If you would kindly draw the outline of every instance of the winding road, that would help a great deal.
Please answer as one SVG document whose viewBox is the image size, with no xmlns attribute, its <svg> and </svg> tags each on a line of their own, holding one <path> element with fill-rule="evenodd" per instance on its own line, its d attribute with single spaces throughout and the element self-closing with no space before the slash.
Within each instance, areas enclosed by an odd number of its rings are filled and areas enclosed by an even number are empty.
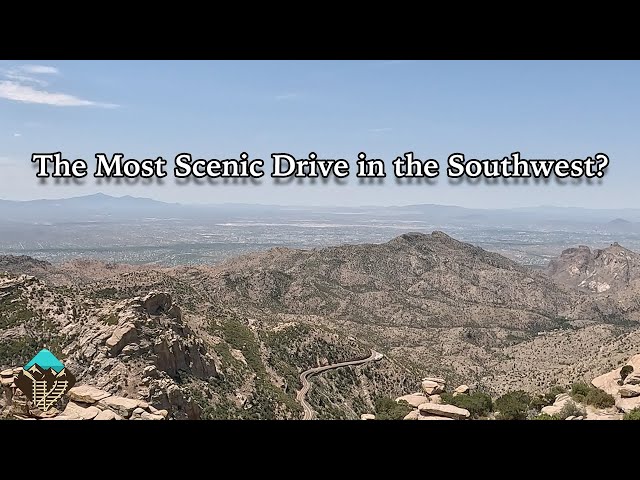
<svg viewBox="0 0 640 480">
<path fill-rule="evenodd" d="M 371 349 L 371 355 L 364 359 L 348 361 L 338 363 L 324 366 L 311 368 L 301 373 L 300 378 L 302 385 L 302 389 L 298 391 L 296 398 L 303 408 L 304 412 L 303 420 L 312 420 L 314 417 L 314 412 L 310 405 L 307 403 L 305 398 L 312 385 L 307 378 L 323 372 L 329 370 L 347 366 L 358 365 L 374 361 L 378 361 L 382 359 L 384 355 Z"/>
</svg>

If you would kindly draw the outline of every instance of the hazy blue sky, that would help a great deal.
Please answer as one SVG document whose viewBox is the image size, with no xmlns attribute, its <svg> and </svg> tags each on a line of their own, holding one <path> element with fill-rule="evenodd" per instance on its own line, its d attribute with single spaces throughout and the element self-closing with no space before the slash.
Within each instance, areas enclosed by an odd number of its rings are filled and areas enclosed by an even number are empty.
<svg viewBox="0 0 640 480">
<path fill-rule="evenodd" d="M 435 203 L 482 207 L 557 205 L 596 207 L 639 207 L 638 192 L 640 121 L 640 62 L 438 61 L 218 61 L 214 62 L 112 61 L 0 62 L 0 199 L 57 198 L 99 192 L 150 197 L 169 201 L 218 203 L 227 202 L 334 205 Z M 92 160 L 96 152 L 123 152 L 127 158 L 166 157 L 171 171 L 176 153 L 188 152 L 199 158 L 237 158 L 241 151 L 266 160 L 265 171 L 270 172 L 270 153 L 285 151 L 303 159 L 313 150 L 322 158 L 345 158 L 353 162 L 360 150 L 389 161 L 411 149 L 419 159 L 434 158 L 441 162 L 441 175 L 435 184 L 397 185 L 390 169 L 383 185 L 360 185 L 353 169 L 346 185 L 276 185 L 266 176 L 261 185 L 176 185 L 171 177 L 162 185 L 100 185 L 90 176 L 83 185 L 39 184 L 30 158 L 33 152 L 61 151 L 65 157 Z M 451 184 L 444 174 L 448 154 L 462 151 L 469 158 L 501 158 L 518 149 L 524 158 L 581 158 L 603 152 L 611 157 L 606 177 L 596 184 L 558 185 Z"/>
</svg>

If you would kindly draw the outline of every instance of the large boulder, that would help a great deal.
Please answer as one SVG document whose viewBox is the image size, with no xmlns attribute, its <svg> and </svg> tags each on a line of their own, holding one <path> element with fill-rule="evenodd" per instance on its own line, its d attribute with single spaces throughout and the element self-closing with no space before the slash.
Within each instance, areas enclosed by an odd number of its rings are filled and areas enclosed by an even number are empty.
<svg viewBox="0 0 640 480">
<path fill-rule="evenodd" d="M 470 413 L 468 410 L 451 405 L 445 404 L 424 403 L 419 406 L 420 415 L 432 415 L 444 417 L 448 417 L 454 419 L 466 419 L 470 417 Z"/>
<path fill-rule="evenodd" d="M 629 398 L 636 397 L 640 396 L 640 385 L 630 384 L 625 384 L 619 388 L 619 393 L 622 398 Z"/>
<path fill-rule="evenodd" d="M 112 334 L 106 341 L 105 343 L 109 349 L 110 354 L 113 356 L 117 355 L 125 346 L 138 340 L 137 330 L 134 324 L 129 322 L 117 327 Z"/>
<path fill-rule="evenodd" d="M 418 410 L 414 410 L 410 412 L 402 419 L 405 420 L 416 420 L 418 419 L 420 415 Z"/>
<path fill-rule="evenodd" d="M 104 408 L 108 408 L 118 414 L 128 419 L 132 414 L 134 410 L 140 406 L 140 400 L 138 400 L 117 396 L 111 396 L 103 399 L 99 401 L 98 405 Z"/>
<path fill-rule="evenodd" d="M 626 398 L 620 398 L 622 397 L 616 399 L 615 404 L 616 408 L 620 410 L 625 413 L 628 413 L 636 408 L 640 408 L 640 397 Z"/>
<path fill-rule="evenodd" d="M 556 396 L 554 404 L 546 406 L 541 409 L 541 413 L 552 416 L 559 414 L 563 408 L 568 402 L 572 401 L 571 396 L 565 393 L 563 393 Z"/>
<path fill-rule="evenodd" d="M 101 410 L 94 406 L 88 406 L 83 413 L 83 419 L 85 420 L 89 420 L 93 419 L 102 412 Z"/>
<path fill-rule="evenodd" d="M 619 413 L 615 407 L 611 407 L 606 409 L 599 409 L 592 406 L 587 406 L 586 409 L 587 414 L 585 420 L 622 420 L 623 415 Z"/>
<path fill-rule="evenodd" d="M 594 378 L 591 383 L 594 387 L 598 388 L 615 397 L 619 395 L 619 391 L 621 387 L 621 370 L 625 365 L 629 365 L 633 367 L 633 372 L 626 377 L 625 382 L 627 384 L 633 384 L 636 382 L 640 382 L 640 379 L 636 380 L 636 376 L 640 371 L 640 353 L 630 358 L 628 362 L 617 369 Z"/>
<path fill-rule="evenodd" d="M 455 420 L 452 418 L 444 416 L 428 415 L 424 415 L 420 414 L 417 419 L 422 421 L 425 420 Z"/>
<path fill-rule="evenodd" d="M 142 304 L 146 312 L 150 315 L 158 315 L 162 313 L 169 313 L 172 306 L 172 302 L 171 295 L 167 293 L 162 293 L 152 292 L 142 299 Z M 177 312 L 173 310 L 172 316 L 177 314 Z"/>
<path fill-rule="evenodd" d="M 73 401 L 90 404 L 93 404 L 111 395 L 110 393 L 104 391 L 91 386 L 85 385 L 77 386 L 70 389 L 68 393 L 70 399 Z"/>
<path fill-rule="evenodd" d="M 443 386 L 443 387 L 446 386 L 446 380 L 440 377 L 425 377 L 421 380 L 426 381 L 431 381 L 439 384 Z"/>
<path fill-rule="evenodd" d="M 120 417 L 112 411 L 107 409 L 106 409 L 101 412 L 95 417 L 94 416 L 94 420 L 114 420 L 118 419 L 118 416 L 121 420 L 121 417 Z"/>
<path fill-rule="evenodd" d="M 374 414 L 370 414 L 366 413 L 361 415 L 361 420 L 375 420 L 375 418 L 376 418 Z"/>
<path fill-rule="evenodd" d="M 442 393 L 444 392 L 444 385 L 431 380 L 423 380 L 421 384 L 424 393 L 428 395 L 432 395 Z"/>
<path fill-rule="evenodd" d="M 396 398 L 395 402 L 399 402 L 402 400 L 406 401 L 411 407 L 417 408 L 420 404 L 429 402 L 429 398 L 424 395 L 420 394 L 409 394 Z"/>
<path fill-rule="evenodd" d="M 78 405 L 72 401 L 69 401 L 66 407 L 61 415 L 68 418 L 81 420 L 86 418 L 89 419 L 95 417 L 97 413 L 91 417 L 91 413 L 87 412 L 87 409 L 83 407 Z"/>
</svg>

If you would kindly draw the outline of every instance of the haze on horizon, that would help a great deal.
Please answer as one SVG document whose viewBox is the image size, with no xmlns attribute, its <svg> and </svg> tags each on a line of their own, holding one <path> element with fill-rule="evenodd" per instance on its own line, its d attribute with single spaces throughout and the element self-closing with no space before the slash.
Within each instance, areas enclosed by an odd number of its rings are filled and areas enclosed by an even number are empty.
<svg viewBox="0 0 640 480">
<path fill-rule="evenodd" d="M 220 204 L 225 203 L 338 206 L 434 204 L 481 208 L 502 208 L 546 205 L 597 208 L 640 207 L 634 200 L 638 173 L 636 133 L 640 124 L 639 100 L 640 62 L 584 61 L 138 61 L 28 61 L 2 61 L 0 67 L 0 197 L 15 200 L 68 198 L 97 193 L 151 198 L 167 202 Z M 99 184 L 90 176 L 83 185 L 40 184 L 30 159 L 32 153 L 61 151 L 66 158 L 85 158 L 91 167 L 95 152 L 124 153 L 126 158 L 165 157 L 171 166 L 176 153 L 188 152 L 197 158 L 237 158 L 241 151 L 266 160 L 264 170 L 269 171 L 269 154 L 284 151 L 303 159 L 313 150 L 322 158 L 344 158 L 353 161 L 359 151 L 389 161 L 409 150 L 421 159 L 434 158 L 441 162 L 441 177 L 433 184 L 397 185 L 389 167 L 384 184 L 362 185 L 352 172 L 345 185 L 313 183 L 274 185 L 269 178 L 260 185 L 178 184 L 168 177 L 162 185 Z M 518 150 L 524 158 L 582 158 L 604 151 L 611 161 L 602 181 L 550 183 L 451 184 L 444 173 L 447 155 L 459 151 L 471 158 L 500 158 Z"/>
</svg>

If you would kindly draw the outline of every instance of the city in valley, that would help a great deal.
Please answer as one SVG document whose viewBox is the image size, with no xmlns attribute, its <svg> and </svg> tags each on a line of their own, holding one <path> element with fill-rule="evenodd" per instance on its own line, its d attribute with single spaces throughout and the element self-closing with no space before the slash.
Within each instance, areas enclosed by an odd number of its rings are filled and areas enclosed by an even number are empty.
<svg viewBox="0 0 640 480">
<path fill-rule="evenodd" d="M 549 207 L 491 210 L 434 205 L 415 205 L 400 207 L 311 207 L 252 205 L 183 205 L 129 197 L 113 197 L 97 194 L 73 199 L 25 202 L 0 201 L 0 254 L 27 255 L 54 262 L 88 258 L 122 263 L 172 265 L 195 264 L 213 264 L 243 253 L 277 247 L 310 248 L 355 243 L 383 243 L 407 231 L 428 232 L 441 229 L 456 238 L 504 255 L 524 265 L 543 267 L 562 250 L 580 243 L 601 249 L 615 242 L 640 251 L 640 210 L 597 210 Z"/>
</svg>

